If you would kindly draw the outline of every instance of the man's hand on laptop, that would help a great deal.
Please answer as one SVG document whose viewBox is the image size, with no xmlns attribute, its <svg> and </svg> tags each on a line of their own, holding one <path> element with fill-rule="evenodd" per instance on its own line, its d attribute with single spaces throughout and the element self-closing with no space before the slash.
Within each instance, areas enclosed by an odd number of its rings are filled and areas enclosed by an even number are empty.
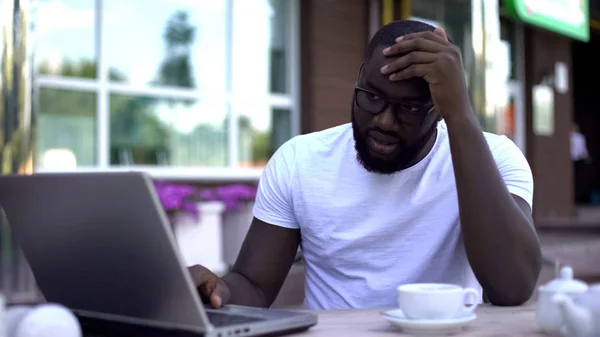
<svg viewBox="0 0 600 337">
<path fill-rule="evenodd" d="M 227 286 L 223 280 L 205 267 L 200 265 L 195 265 L 188 268 L 190 272 L 191 276 L 204 303 L 210 303 L 213 308 L 218 308 L 227 303 L 230 296 L 230 292 Z"/>
</svg>

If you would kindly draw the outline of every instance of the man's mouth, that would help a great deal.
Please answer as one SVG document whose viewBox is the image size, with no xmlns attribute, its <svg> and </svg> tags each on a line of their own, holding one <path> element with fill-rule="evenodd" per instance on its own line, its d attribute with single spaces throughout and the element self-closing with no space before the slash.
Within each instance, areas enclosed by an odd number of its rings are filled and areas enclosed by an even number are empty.
<svg viewBox="0 0 600 337">
<path fill-rule="evenodd" d="M 368 141 L 371 148 L 374 151 L 381 154 L 388 155 L 394 153 L 398 149 L 400 141 L 392 137 L 381 135 L 377 133 L 370 133 L 368 136 Z"/>
</svg>

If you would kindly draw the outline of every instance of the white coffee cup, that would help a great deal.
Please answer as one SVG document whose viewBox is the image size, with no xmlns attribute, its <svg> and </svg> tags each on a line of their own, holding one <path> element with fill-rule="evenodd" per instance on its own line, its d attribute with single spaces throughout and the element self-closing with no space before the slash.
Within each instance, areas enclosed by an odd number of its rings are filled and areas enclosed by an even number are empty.
<svg viewBox="0 0 600 337">
<path fill-rule="evenodd" d="M 475 310 L 478 304 L 480 295 L 478 291 L 472 288 L 463 288 L 457 285 L 450 284 L 430 283 L 403 284 L 397 288 L 398 294 L 397 298 L 399 307 L 408 318 L 415 319 L 448 319 L 469 314 Z M 472 306 L 466 306 L 469 295 L 475 296 L 476 300 Z"/>
</svg>

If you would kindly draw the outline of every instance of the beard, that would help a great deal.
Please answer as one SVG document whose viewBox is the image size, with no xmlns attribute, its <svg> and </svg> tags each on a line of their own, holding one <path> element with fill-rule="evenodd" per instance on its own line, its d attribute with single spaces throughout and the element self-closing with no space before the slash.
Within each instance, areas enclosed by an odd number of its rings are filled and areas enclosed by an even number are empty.
<svg viewBox="0 0 600 337">
<path fill-rule="evenodd" d="M 421 137 L 417 140 L 410 143 L 403 142 L 399 143 L 400 149 L 397 153 L 386 158 L 379 157 L 373 154 L 368 144 L 368 131 L 362 132 L 358 126 L 352 112 L 352 126 L 358 162 L 369 172 L 380 174 L 389 175 L 408 168 L 415 164 L 418 157 L 436 131 L 438 123 L 436 118 L 434 122 L 423 132 L 421 132 Z M 427 117 L 421 125 L 430 121 Z"/>
</svg>

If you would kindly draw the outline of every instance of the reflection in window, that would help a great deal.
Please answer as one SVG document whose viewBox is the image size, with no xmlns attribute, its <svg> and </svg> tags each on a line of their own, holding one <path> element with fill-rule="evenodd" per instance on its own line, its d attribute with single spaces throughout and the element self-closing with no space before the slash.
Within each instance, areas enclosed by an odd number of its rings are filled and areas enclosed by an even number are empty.
<svg viewBox="0 0 600 337">
<path fill-rule="evenodd" d="M 238 121 L 239 135 L 240 166 L 245 167 L 264 167 L 276 150 L 291 137 L 291 113 L 289 109 L 266 108 L 261 111 L 250 106 L 246 114 L 240 114 Z"/>
<path fill-rule="evenodd" d="M 233 11 L 233 39 L 231 48 L 232 68 L 232 90 L 236 98 L 242 96 L 247 98 L 266 97 L 272 92 L 285 94 L 288 90 L 287 85 L 287 53 L 286 46 L 288 42 L 289 22 L 286 17 L 290 0 L 235 0 Z"/>
<path fill-rule="evenodd" d="M 289 80 L 290 0 L 241 0 L 219 1 L 169 0 L 31 0 L 37 6 L 31 28 L 38 42 L 34 54 L 40 92 L 37 159 L 40 164 L 60 161 L 78 166 L 95 165 L 228 166 L 231 158 L 239 158 L 242 166 L 263 166 L 276 149 L 291 136 L 291 112 L 287 109 L 274 109 L 270 101 L 285 102 L 290 93 Z M 101 144 L 100 148 L 109 148 L 110 162 L 95 163 L 98 157 L 96 139 L 102 139 L 107 130 L 110 144 Z M 231 110 L 240 131 L 238 144 L 228 144 L 230 124 L 227 115 Z M 101 87 L 110 93 L 108 102 L 98 102 L 104 110 L 96 113 L 96 97 Z M 98 116 L 109 115 L 108 128 L 97 135 Z M 95 3 L 102 2 L 102 25 L 96 23 Z M 109 68 L 107 76 L 97 76 L 98 59 Z M 58 85 L 62 88 L 77 87 L 79 82 L 91 92 L 51 88 Z M 96 79 L 100 81 L 64 81 L 66 77 Z M 140 95 L 127 96 L 116 92 L 134 92 Z M 97 40 L 96 31 L 99 27 L 102 41 Z M 239 152 L 229 156 L 230 148 Z M 102 121 L 99 127 L 104 127 L 108 121 Z M 248 105 L 241 102 L 255 102 Z"/>
<path fill-rule="evenodd" d="M 58 162 L 69 156 L 68 162 L 72 162 L 71 153 L 74 157 L 76 166 L 89 166 L 95 164 L 96 160 L 96 94 L 92 92 L 86 92 L 47 88 L 41 88 L 39 94 L 39 113 L 37 121 L 37 145 L 38 163 L 41 168 L 53 169 L 65 163 Z"/>
<path fill-rule="evenodd" d="M 290 26 L 288 17 L 290 2 L 289 0 L 269 0 L 273 13 L 270 19 L 270 25 L 271 39 L 270 48 L 271 66 L 270 70 L 271 76 L 270 83 L 270 91 L 276 93 L 287 93 L 289 89 L 287 83 L 287 59 L 288 54 L 286 48 L 290 31 L 289 30 Z"/>
<path fill-rule="evenodd" d="M 198 88 L 202 94 L 222 96 L 225 92 L 226 64 L 226 1 L 204 1 L 130 0 L 126 1 L 105 1 L 105 15 L 112 20 L 106 27 L 106 41 L 111 41 L 104 46 L 110 68 L 114 74 L 108 78 L 116 82 L 187 88 Z"/>
<path fill-rule="evenodd" d="M 37 41 L 34 52 L 37 70 L 40 74 L 49 75 L 57 75 L 70 77 L 97 78 L 97 67 L 95 44 L 95 0 L 35 0 L 36 7 L 34 24 L 32 29 Z"/>
<path fill-rule="evenodd" d="M 164 99 L 142 96 L 110 95 L 110 126 L 111 152 L 110 156 L 112 165 L 148 165 L 171 166 L 226 166 L 228 157 L 227 141 L 226 110 L 224 104 L 209 102 L 193 102 L 181 100 Z"/>
</svg>

